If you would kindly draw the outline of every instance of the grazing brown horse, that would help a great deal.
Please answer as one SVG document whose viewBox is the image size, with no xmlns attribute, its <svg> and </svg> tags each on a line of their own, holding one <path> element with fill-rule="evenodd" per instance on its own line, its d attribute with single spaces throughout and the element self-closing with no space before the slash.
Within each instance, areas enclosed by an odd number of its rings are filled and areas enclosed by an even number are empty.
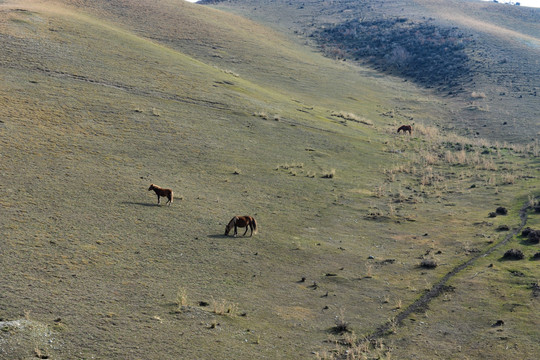
<svg viewBox="0 0 540 360">
<path fill-rule="evenodd" d="M 257 233 L 257 225 L 256 221 L 253 217 L 249 216 L 234 216 L 228 224 L 225 229 L 225 235 L 226 237 L 234 226 L 234 235 L 236 238 L 237 232 L 237 227 L 245 227 L 246 231 L 244 232 L 243 236 L 245 236 L 247 232 L 249 227 L 251 230 L 250 236 Z"/>
<path fill-rule="evenodd" d="M 400 133 L 400 131 L 403 131 L 404 133 L 409 132 L 410 136 L 412 133 L 412 126 L 410 125 L 403 125 L 398 128 L 397 133 Z"/>
<path fill-rule="evenodd" d="M 170 189 L 165 189 L 153 184 L 151 184 L 148 190 L 149 191 L 154 190 L 158 198 L 158 206 L 160 203 L 160 197 L 167 197 L 168 199 L 167 204 L 170 206 L 173 201 L 173 191 Z"/>
</svg>

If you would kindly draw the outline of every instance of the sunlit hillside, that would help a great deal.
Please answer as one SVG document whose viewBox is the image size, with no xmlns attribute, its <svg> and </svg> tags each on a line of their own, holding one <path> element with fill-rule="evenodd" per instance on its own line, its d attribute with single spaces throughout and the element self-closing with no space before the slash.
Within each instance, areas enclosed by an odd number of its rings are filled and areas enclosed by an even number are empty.
<svg viewBox="0 0 540 360">
<path fill-rule="evenodd" d="M 413 1 L 391 0 L 360 0 L 306 1 L 300 3 L 283 0 L 264 2 L 257 0 L 201 0 L 202 3 L 243 15 L 287 33 L 333 59 L 355 63 L 417 84 L 444 99 L 444 107 L 449 111 L 444 126 L 462 134 L 519 143 L 538 139 L 540 128 L 539 116 L 540 104 L 537 97 L 540 59 L 540 8 L 504 5 L 473 0 L 417 0 Z"/>
<path fill-rule="evenodd" d="M 450 130 L 448 120 L 454 113 L 447 99 L 415 83 L 365 66 L 326 57 L 303 38 L 229 12 L 180 0 L 70 1 L 0 0 L 0 306 L 0 359 L 213 359 L 450 358 L 462 353 L 471 358 L 534 358 L 538 351 L 538 248 L 533 231 L 540 228 L 538 209 L 539 144 L 529 140 L 511 144 Z M 225 227 L 234 215 L 251 215 L 257 220 L 257 234 L 224 235 Z M 172 189 L 175 197 L 169 207 L 149 189 L 150 183 Z M 503 259 L 511 248 L 524 254 L 522 260 Z M 398 126 L 412 124 L 412 133 L 397 132 Z M 521 234 L 529 226 L 533 236 Z"/>
</svg>

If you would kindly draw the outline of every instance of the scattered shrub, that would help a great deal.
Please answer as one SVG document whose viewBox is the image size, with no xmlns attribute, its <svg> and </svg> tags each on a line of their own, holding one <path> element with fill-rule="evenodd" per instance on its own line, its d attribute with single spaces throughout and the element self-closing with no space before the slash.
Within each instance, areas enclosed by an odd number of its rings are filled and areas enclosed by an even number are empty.
<svg viewBox="0 0 540 360">
<path fill-rule="evenodd" d="M 321 176 L 323 178 L 327 178 L 329 179 L 334 178 L 335 174 L 335 169 L 332 169 L 332 170 L 326 173 Z"/>
<path fill-rule="evenodd" d="M 522 251 L 518 249 L 511 249 L 507 251 L 506 251 L 504 255 L 503 254 L 503 259 L 510 260 L 520 260 L 524 258 L 524 255 Z"/>
<path fill-rule="evenodd" d="M 349 322 L 345 320 L 344 314 L 344 310 L 342 309 L 341 309 L 339 314 L 335 317 L 335 322 L 334 320 L 335 326 L 330 330 L 333 332 L 337 334 L 341 334 L 350 332 L 349 328 L 350 324 Z"/>
<path fill-rule="evenodd" d="M 187 306 L 188 304 L 187 296 L 187 292 L 185 288 L 179 287 L 177 291 L 175 302 L 177 308 L 176 309 L 177 312 L 182 312 L 183 308 Z"/>
<path fill-rule="evenodd" d="M 500 215 L 507 215 L 508 212 L 506 208 L 502 207 L 498 207 L 496 210 L 496 213 Z"/>
<path fill-rule="evenodd" d="M 425 259 L 421 261 L 420 266 L 421 268 L 432 269 L 437 267 L 438 265 L 435 260 L 431 259 Z"/>
<path fill-rule="evenodd" d="M 501 225 L 497 227 L 496 230 L 497 231 L 509 231 L 509 226 L 507 225 Z"/>
<path fill-rule="evenodd" d="M 235 303 L 229 302 L 225 300 L 215 300 L 213 297 L 211 301 L 212 312 L 218 315 L 225 315 L 233 317 L 237 315 L 238 309 L 238 305 Z"/>
<path fill-rule="evenodd" d="M 257 112 L 253 113 L 253 116 L 263 118 L 261 119 L 267 120 L 269 119 L 269 115 L 265 112 L 260 111 L 262 112 Z"/>
<path fill-rule="evenodd" d="M 529 237 L 528 236 L 531 231 L 533 231 L 530 227 L 526 227 L 526 228 L 522 230 L 521 236 L 525 237 Z"/>
<path fill-rule="evenodd" d="M 343 118 L 343 119 L 368 125 L 372 126 L 373 122 L 370 120 L 352 113 L 348 113 L 343 111 L 337 112 L 336 113 L 335 111 L 331 113 L 331 116 Z"/>
<path fill-rule="evenodd" d="M 327 56 L 339 59 L 347 58 L 365 62 L 384 72 L 393 73 L 399 73 L 421 84 L 448 83 L 448 79 L 457 79 L 465 75 L 470 71 L 468 54 L 465 49 L 475 43 L 473 38 L 454 27 L 448 27 L 438 26 L 430 20 L 419 22 L 401 17 L 388 17 L 383 19 L 356 19 L 348 21 L 316 31 L 310 35 L 316 39 Z M 477 92 L 476 97 L 480 99 L 482 94 Z"/>
<path fill-rule="evenodd" d="M 471 97 L 477 99 L 482 99 L 486 98 L 486 97 L 485 93 L 481 92 L 478 92 L 474 91 L 471 93 Z"/>
<path fill-rule="evenodd" d="M 540 230 L 531 230 L 528 235 L 528 239 L 530 243 L 535 244 L 536 244 L 540 243 Z"/>
</svg>

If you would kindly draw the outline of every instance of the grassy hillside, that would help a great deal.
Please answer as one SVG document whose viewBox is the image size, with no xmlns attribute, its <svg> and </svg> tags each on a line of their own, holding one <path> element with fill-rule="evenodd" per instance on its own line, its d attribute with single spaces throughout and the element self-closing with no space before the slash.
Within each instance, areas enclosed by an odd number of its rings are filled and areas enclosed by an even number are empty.
<svg viewBox="0 0 540 360">
<path fill-rule="evenodd" d="M 282 0 L 263 2 L 256 0 L 236 0 L 226 1 L 205 0 L 201 3 L 210 3 L 219 8 L 238 13 L 287 32 L 307 42 L 329 57 L 344 61 L 350 61 L 417 83 L 445 99 L 445 106 L 450 113 L 445 125 L 464 135 L 477 136 L 517 143 L 536 139 L 540 130 L 538 119 L 539 103 L 537 98 L 540 50 L 540 9 L 464 0 L 419 0 L 413 1 L 391 0 L 361 0 L 305 1 L 301 3 Z"/>
<path fill-rule="evenodd" d="M 0 285 L 0 359 L 236 359 L 340 357 L 347 351 L 358 358 L 382 356 L 433 358 L 433 346 L 441 359 L 454 356 L 458 344 L 469 357 L 499 359 L 509 357 L 532 358 L 538 351 L 537 316 L 537 262 L 530 260 L 539 248 L 516 234 L 522 223 L 519 212 L 525 202 L 534 205 L 538 186 L 538 144 L 516 146 L 462 137 L 439 129 L 449 114 L 444 101 L 414 85 L 371 70 L 328 59 L 279 32 L 234 15 L 182 1 L 67 1 L 0 0 L 0 210 L 2 281 Z M 457 266 L 500 245 L 450 278 L 447 292 L 429 301 L 427 310 L 398 318 L 404 311 Z M 223 237 L 225 224 L 236 214 L 254 215 L 261 229 L 254 237 Z M 173 206 L 157 206 L 155 194 L 146 191 L 151 182 L 175 190 Z M 527 258 L 521 261 L 499 261 L 508 248 L 520 248 Z M 360 341 L 388 323 L 395 325 L 370 344 Z M 396 127 L 415 119 L 413 135 L 396 134 Z M 540 228 L 539 215 L 530 209 L 526 226 Z M 507 216 L 488 217 L 499 205 L 508 208 Z M 433 269 L 419 266 L 423 260 L 436 265 Z M 505 327 L 490 327 L 500 318 Z M 438 328 L 446 323 L 452 330 Z"/>
</svg>

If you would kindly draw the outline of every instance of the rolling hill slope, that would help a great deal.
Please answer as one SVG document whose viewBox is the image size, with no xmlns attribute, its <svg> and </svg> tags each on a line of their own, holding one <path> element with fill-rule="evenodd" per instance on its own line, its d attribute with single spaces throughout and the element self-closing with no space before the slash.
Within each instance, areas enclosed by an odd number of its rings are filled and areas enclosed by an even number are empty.
<svg viewBox="0 0 540 360">
<path fill-rule="evenodd" d="M 76 1 L 0 0 L 0 215 L 2 281 L 0 285 L 0 359 L 35 358 L 66 359 L 274 359 L 342 356 L 379 328 L 397 316 L 458 265 L 499 245 L 492 253 L 451 278 L 448 296 L 434 298 L 427 311 L 410 314 L 378 339 L 376 349 L 367 344 L 360 356 L 432 357 L 431 345 L 437 346 L 442 359 L 454 353 L 457 342 L 473 357 L 481 357 L 485 347 L 492 347 L 490 358 L 505 358 L 512 342 L 512 355 L 530 358 L 537 352 L 537 300 L 530 285 L 536 278 L 534 255 L 538 247 L 510 234 L 522 226 L 519 210 L 537 197 L 538 145 L 509 146 L 487 140 L 464 138 L 442 130 L 449 112 L 441 99 L 413 84 L 369 69 L 331 60 L 279 32 L 238 16 L 178 0 Z M 223 237 L 225 224 L 235 215 L 252 214 L 258 221 L 260 232 L 252 237 Z M 175 199 L 170 207 L 156 205 L 155 195 L 147 190 L 151 183 L 174 189 Z M 512 246 L 522 249 L 528 260 L 511 263 L 497 260 Z M 413 135 L 395 134 L 397 125 L 415 120 Z M 526 225 L 540 227 L 539 216 L 530 210 Z M 500 317 L 507 324 L 502 335 L 490 325 Z M 508 208 L 508 215 L 487 218 L 499 205 Z M 443 336 L 438 331 L 441 323 L 457 327 Z M 420 267 L 422 259 L 436 262 L 433 270 Z M 340 333 L 338 324 L 355 333 Z M 501 225 L 509 225 L 511 232 L 496 229 Z"/>
<path fill-rule="evenodd" d="M 467 135 L 473 135 L 517 143 L 537 139 L 539 130 L 538 115 L 540 110 L 537 98 L 540 50 L 540 9 L 464 0 L 424 0 L 410 1 L 392 0 L 384 1 L 366 0 L 306 1 L 301 3 L 282 0 L 263 2 L 256 0 L 236 0 L 226 1 L 204 0 L 200 2 L 241 14 L 308 41 L 331 58 L 356 62 L 386 74 L 391 74 L 416 83 L 443 98 L 448 114 L 445 125 Z"/>
</svg>

